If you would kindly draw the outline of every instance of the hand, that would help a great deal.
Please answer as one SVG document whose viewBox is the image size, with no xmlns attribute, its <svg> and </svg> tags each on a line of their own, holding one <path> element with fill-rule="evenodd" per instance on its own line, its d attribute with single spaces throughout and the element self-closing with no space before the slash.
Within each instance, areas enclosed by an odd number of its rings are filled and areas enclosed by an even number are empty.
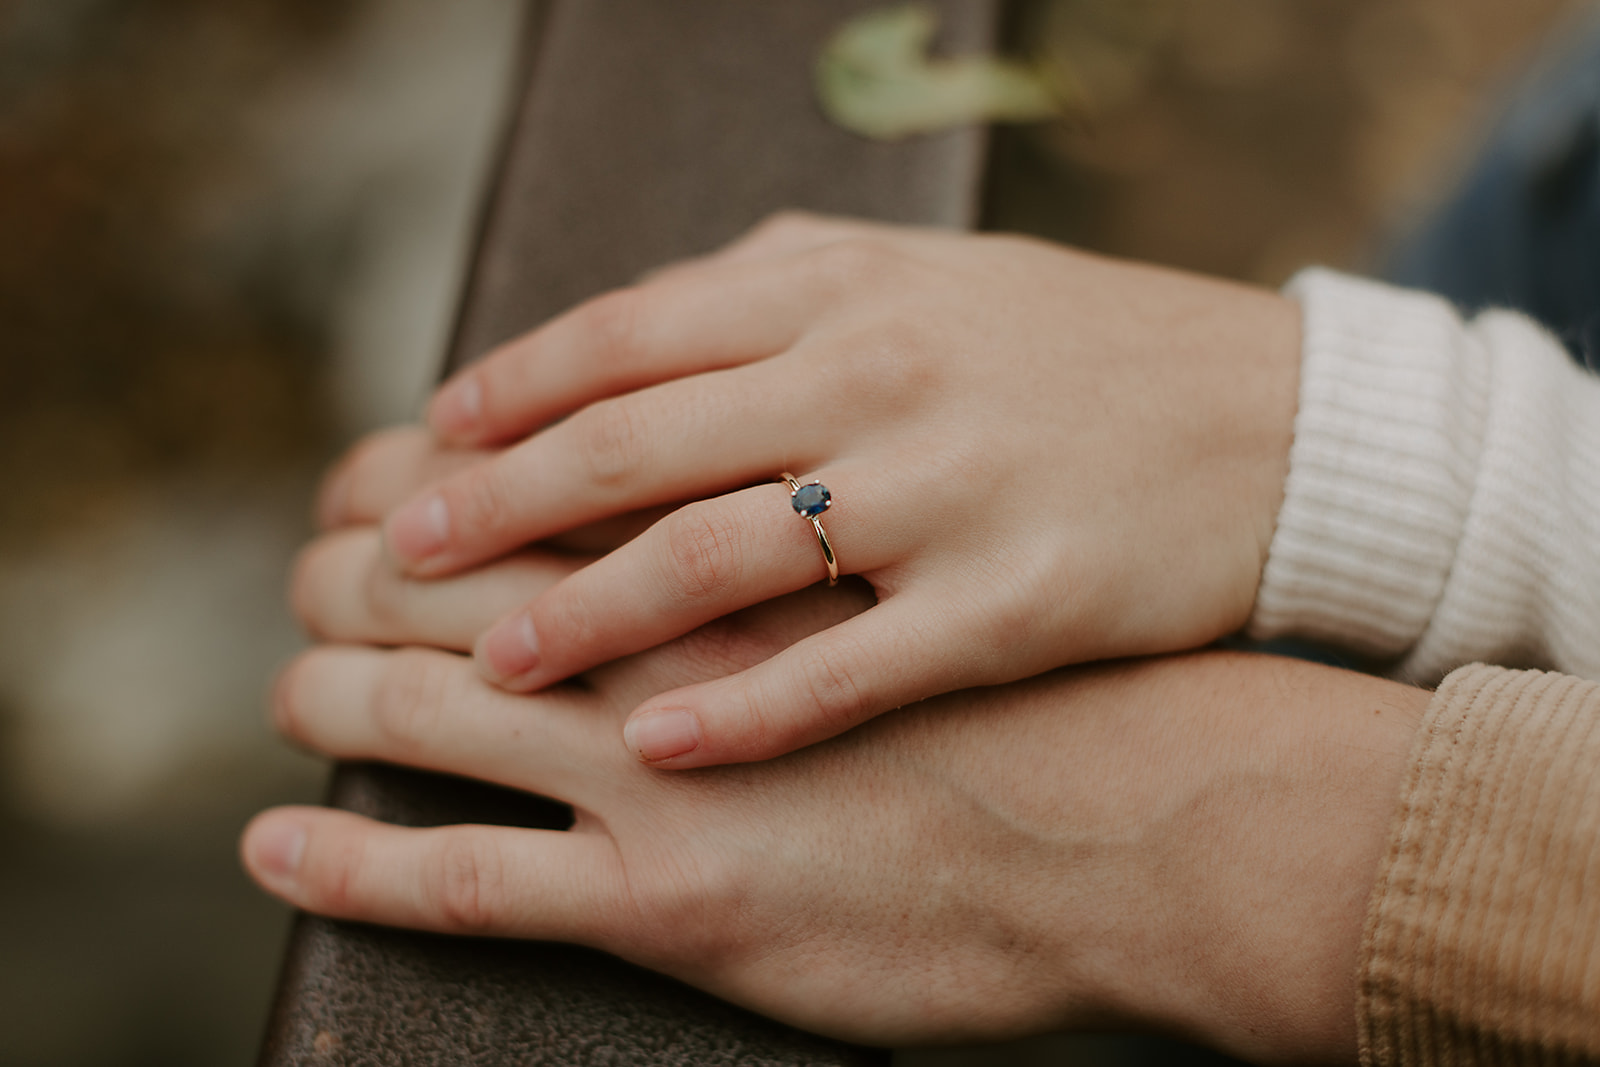
<svg viewBox="0 0 1600 1067">
<path fill-rule="evenodd" d="M 358 442 L 328 471 L 318 492 L 315 513 L 318 529 L 325 531 L 380 522 L 407 497 L 444 481 L 454 474 L 485 462 L 498 451 L 441 445 L 424 427 L 407 425 L 373 432 Z M 543 542 L 544 549 L 594 554 L 607 552 L 629 541 L 672 510 L 658 507 L 617 515 L 552 536 Z"/>
<path fill-rule="evenodd" d="M 625 731 L 634 752 L 659 766 L 686 767 L 769 757 L 835 734 L 883 710 L 950 689 L 1009 681 L 1073 661 L 1195 647 L 1239 628 L 1248 619 L 1280 501 L 1297 395 L 1298 311 L 1280 296 L 1154 268 L 1117 263 L 1026 240 L 783 217 L 727 251 L 586 304 L 464 371 L 433 400 L 428 420 L 447 445 L 481 447 L 533 436 L 425 491 L 387 520 L 389 552 L 416 576 L 443 576 L 600 518 L 699 497 L 500 622 L 477 645 L 485 676 L 512 690 L 529 691 L 679 635 L 727 613 L 815 583 L 825 573 L 818 541 L 774 478 L 783 469 L 827 483 L 835 504 L 823 518 L 843 569 L 870 584 L 878 605 L 736 674 L 651 697 L 632 716 Z"/>
<path fill-rule="evenodd" d="M 316 648 L 287 669 L 273 703 L 279 728 L 301 744 L 336 757 L 407 763 L 552 795 L 576 807 L 570 833 L 476 826 L 401 829 L 337 811 L 291 807 L 261 814 L 243 836 L 244 863 L 265 888 L 297 906 L 331 916 L 445 932 L 565 940 L 601 948 L 804 1028 L 875 1044 L 991 1039 L 1072 1026 L 1154 1027 L 1257 1061 L 1310 1062 L 1353 1058 L 1356 959 L 1364 913 L 1424 692 L 1299 661 L 1221 653 L 1108 665 L 932 700 L 781 760 L 664 776 L 640 765 L 615 736 L 622 717 L 653 693 L 754 664 L 798 638 L 871 608 L 863 590 L 817 590 L 751 609 L 666 646 L 586 674 L 584 684 L 513 696 L 483 683 L 463 657 L 426 649 Z M 564 573 L 556 557 L 494 563 L 478 577 L 418 583 L 387 565 L 374 530 L 346 529 L 311 546 L 300 564 L 296 600 L 311 627 L 332 637 L 460 647 L 508 598 L 537 596 Z"/>
</svg>

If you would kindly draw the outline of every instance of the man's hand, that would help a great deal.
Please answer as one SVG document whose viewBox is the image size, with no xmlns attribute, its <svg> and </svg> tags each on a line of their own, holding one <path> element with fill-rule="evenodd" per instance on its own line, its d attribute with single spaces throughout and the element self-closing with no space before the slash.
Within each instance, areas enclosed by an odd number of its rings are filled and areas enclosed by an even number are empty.
<svg viewBox="0 0 1600 1067">
<path fill-rule="evenodd" d="M 243 838 L 245 864 L 265 888 L 319 914 L 447 932 L 567 940 L 599 947 L 801 1027 L 875 1044 L 981 1039 L 1081 1025 L 1154 1026 L 1260 1061 L 1330 1061 L 1354 1056 L 1354 976 L 1363 915 L 1412 732 L 1427 695 L 1395 684 L 1294 661 L 1223 653 L 1115 664 L 930 700 L 780 760 L 666 775 L 640 764 L 618 737 L 622 719 L 656 693 L 741 669 L 870 607 L 866 589 L 814 590 L 719 621 L 671 644 L 587 673 L 580 684 L 516 696 L 482 682 L 458 649 L 509 601 L 540 595 L 583 561 L 532 553 L 457 579 L 422 582 L 392 571 L 373 528 L 346 528 L 313 545 L 301 561 L 295 600 L 308 625 L 331 640 L 434 645 L 390 651 L 326 644 L 287 669 L 273 703 L 278 726 L 297 743 L 338 758 L 386 760 L 465 775 L 560 798 L 577 812 L 569 833 L 490 827 L 396 828 L 337 811 L 290 807 L 261 814 Z"/>
</svg>

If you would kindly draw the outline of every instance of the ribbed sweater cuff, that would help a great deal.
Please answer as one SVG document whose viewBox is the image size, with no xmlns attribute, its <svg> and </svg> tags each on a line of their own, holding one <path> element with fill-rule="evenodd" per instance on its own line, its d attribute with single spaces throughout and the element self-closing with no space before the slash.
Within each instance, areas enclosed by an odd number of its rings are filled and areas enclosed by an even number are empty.
<svg viewBox="0 0 1600 1067">
<path fill-rule="evenodd" d="M 1303 305 L 1303 341 L 1300 398 L 1285 495 L 1250 626 L 1252 637 L 1267 638 L 1292 633 L 1381 657 L 1398 657 L 1418 641 L 1441 598 L 1469 507 L 1476 464 L 1483 440 L 1489 376 L 1486 353 L 1462 327 L 1451 306 L 1441 300 L 1322 270 L 1301 273 L 1285 290 Z"/>
<path fill-rule="evenodd" d="M 1370 902 L 1362 954 L 1358 1016 L 1362 1062 L 1371 1065 L 1590 1062 L 1600 1055 L 1600 813 L 1600 685 L 1561 675 L 1473 666 L 1455 671 L 1441 685 L 1421 725 L 1377 884 Z"/>
</svg>

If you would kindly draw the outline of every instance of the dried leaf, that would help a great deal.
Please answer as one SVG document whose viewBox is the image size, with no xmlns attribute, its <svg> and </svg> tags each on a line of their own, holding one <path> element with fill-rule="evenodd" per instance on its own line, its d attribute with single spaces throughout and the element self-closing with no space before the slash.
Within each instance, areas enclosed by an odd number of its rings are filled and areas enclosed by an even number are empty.
<svg viewBox="0 0 1600 1067">
<path fill-rule="evenodd" d="M 892 140 L 976 122 L 1041 120 L 1059 114 L 1060 104 L 1038 73 L 1026 65 L 989 56 L 931 59 L 926 52 L 938 26 L 938 15 L 924 3 L 872 10 L 845 23 L 824 47 L 816 66 L 817 93 L 825 113 L 838 125 L 873 139 Z"/>
</svg>

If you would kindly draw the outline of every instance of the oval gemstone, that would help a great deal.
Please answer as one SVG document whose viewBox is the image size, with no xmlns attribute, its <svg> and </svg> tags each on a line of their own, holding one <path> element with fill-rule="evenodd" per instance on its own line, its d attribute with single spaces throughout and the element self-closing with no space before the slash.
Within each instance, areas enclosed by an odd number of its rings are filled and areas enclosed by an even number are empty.
<svg viewBox="0 0 1600 1067">
<path fill-rule="evenodd" d="M 802 485 L 792 496 L 791 500 L 794 510 L 803 517 L 810 519 L 819 515 L 831 506 L 831 494 L 827 488 L 819 483 Z"/>
</svg>

